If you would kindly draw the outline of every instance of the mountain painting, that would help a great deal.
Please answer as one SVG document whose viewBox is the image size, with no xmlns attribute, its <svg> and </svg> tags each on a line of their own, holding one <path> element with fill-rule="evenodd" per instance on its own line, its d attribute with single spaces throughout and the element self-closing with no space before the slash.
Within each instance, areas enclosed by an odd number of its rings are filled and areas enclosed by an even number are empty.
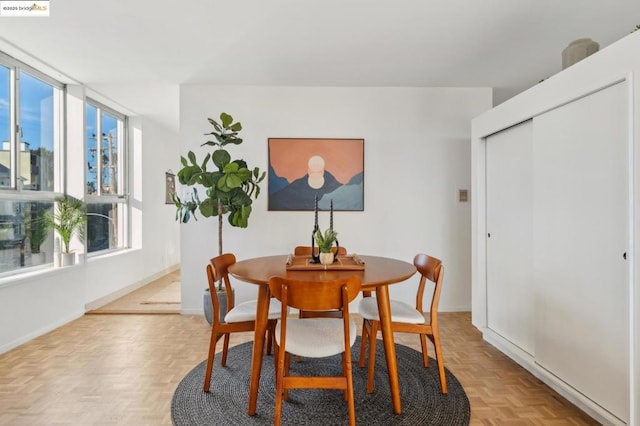
<svg viewBox="0 0 640 426">
<path fill-rule="evenodd" d="M 271 211 L 294 210 L 301 211 L 315 209 L 315 196 L 318 196 L 318 210 L 329 210 L 333 200 L 333 210 L 344 211 L 364 211 L 364 139 L 268 138 L 269 160 L 268 187 L 268 207 Z"/>
</svg>

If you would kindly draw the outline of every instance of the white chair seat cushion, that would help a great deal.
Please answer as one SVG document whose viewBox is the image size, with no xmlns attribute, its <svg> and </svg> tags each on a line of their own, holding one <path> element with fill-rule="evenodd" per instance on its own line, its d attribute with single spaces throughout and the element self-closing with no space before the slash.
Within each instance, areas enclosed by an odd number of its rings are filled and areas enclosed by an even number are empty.
<svg viewBox="0 0 640 426">
<path fill-rule="evenodd" d="M 426 322 L 425 317 L 412 306 L 403 302 L 395 300 L 391 300 L 390 305 L 393 322 L 401 322 L 415 324 L 423 324 Z M 359 312 L 364 319 L 379 321 L 379 316 L 377 303 L 377 299 L 373 297 L 364 297 L 359 304 Z"/>
<path fill-rule="evenodd" d="M 239 304 L 226 314 L 224 320 L 227 323 L 234 323 L 248 321 L 255 321 L 257 306 L 257 300 L 251 300 Z M 274 298 L 271 298 L 270 301 L 268 319 L 279 319 L 281 315 L 281 302 Z"/>
<path fill-rule="evenodd" d="M 286 351 L 292 354 L 305 357 L 318 358 L 335 355 L 345 351 L 344 344 L 344 327 L 342 319 L 332 318 L 319 318 L 309 319 L 287 318 Z M 350 336 L 350 347 L 354 344 L 356 337 L 356 326 L 355 321 L 351 320 L 349 332 Z M 280 332 L 281 322 L 278 321 L 275 332 L 276 340 L 280 345 Z"/>
</svg>

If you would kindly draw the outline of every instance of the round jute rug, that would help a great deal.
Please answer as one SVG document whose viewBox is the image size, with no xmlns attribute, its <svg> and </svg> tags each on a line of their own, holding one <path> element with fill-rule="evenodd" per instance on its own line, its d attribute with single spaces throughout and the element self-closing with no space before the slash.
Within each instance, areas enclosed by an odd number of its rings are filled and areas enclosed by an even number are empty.
<svg viewBox="0 0 640 426">
<path fill-rule="evenodd" d="M 374 393 L 366 393 L 366 381 L 367 369 L 358 367 L 357 363 L 360 347 L 359 336 L 352 350 L 355 407 L 357 424 L 369 426 L 382 425 L 468 425 L 470 417 L 469 401 L 462 387 L 454 375 L 446 371 L 448 395 L 441 395 L 436 362 L 431 358 L 429 368 L 423 368 L 421 353 L 403 345 L 396 345 L 402 408 L 402 414 L 396 415 L 392 410 L 385 358 L 381 341 L 377 346 Z M 173 423 L 177 426 L 198 425 L 233 425 L 237 426 L 273 424 L 275 401 L 273 356 L 264 356 L 256 416 L 247 415 L 252 342 L 248 342 L 229 349 L 226 367 L 219 365 L 220 354 L 215 357 L 210 393 L 206 393 L 202 390 L 206 361 L 201 363 L 188 373 L 178 386 L 173 397 L 171 409 Z M 347 407 L 341 390 L 301 389 L 289 391 L 289 400 L 283 402 L 282 425 L 344 425 L 348 423 Z M 341 356 L 318 359 L 304 358 L 298 363 L 292 358 L 291 375 L 323 375 L 340 374 Z"/>
</svg>

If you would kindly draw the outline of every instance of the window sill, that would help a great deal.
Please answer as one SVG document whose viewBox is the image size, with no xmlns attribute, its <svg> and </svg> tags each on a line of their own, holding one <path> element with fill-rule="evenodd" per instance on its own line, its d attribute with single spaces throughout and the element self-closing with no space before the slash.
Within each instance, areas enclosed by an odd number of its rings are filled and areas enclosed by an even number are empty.
<svg viewBox="0 0 640 426">
<path fill-rule="evenodd" d="M 64 267 L 55 267 L 51 263 L 49 267 L 44 266 L 35 270 L 22 272 L 12 275 L 0 278 L 0 289 L 10 287 L 14 285 L 18 285 L 26 281 L 30 281 L 34 279 L 39 279 L 47 276 L 51 276 L 66 271 L 82 266 L 82 263 Z"/>
<path fill-rule="evenodd" d="M 63 267 L 54 267 L 52 263 L 47 268 L 46 264 L 39 268 L 29 271 L 21 272 L 0 278 L 0 290 L 6 288 L 36 279 L 40 279 L 49 276 L 54 276 L 57 274 L 68 272 L 87 265 L 88 264 L 115 257 L 122 255 L 126 255 L 141 250 L 134 248 L 127 248 L 125 249 L 119 249 L 93 255 L 87 258 L 85 262 Z"/>
<path fill-rule="evenodd" d="M 133 248 L 124 248 L 120 249 L 107 250 L 103 251 L 89 254 L 86 255 L 86 263 L 92 263 L 104 259 L 115 257 L 126 254 L 130 254 L 137 251 L 141 249 Z"/>
</svg>

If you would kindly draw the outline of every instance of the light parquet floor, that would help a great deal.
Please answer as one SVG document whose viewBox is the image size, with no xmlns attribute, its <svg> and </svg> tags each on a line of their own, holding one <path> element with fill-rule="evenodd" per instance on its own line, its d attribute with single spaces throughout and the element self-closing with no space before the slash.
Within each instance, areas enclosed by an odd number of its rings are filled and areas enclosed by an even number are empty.
<svg viewBox="0 0 640 426">
<path fill-rule="evenodd" d="M 0 356 L 0 425 L 171 425 L 170 404 L 175 389 L 185 374 L 206 357 L 210 328 L 202 316 L 170 315 L 87 315 Z M 455 374 L 464 387 L 470 400 L 472 425 L 588 425 L 597 423 L 494 348 L 481 340 L 481 334 L 470 324 L 470 313 L 442 313 L 440 319 L 446 367 Z M 419 349 L 419 343 L 415 336 L 397 335 L 397 342 Z M 230 342 L 235 345 L 252 339 L 252 333 L 235 333 Z"/>
<path fill-rule="evenodd" d="M 87 312 L 89 314 L 176 314 L 180 313 L 181 304 L 176 300 L 177 303 L 157 303 L 151 304 L 147 303 L 153 296 L 162 291 L 175 282 L 180 280 L 180 271 L 176 270 L 159 278 L 144 286 L 114 301 L 94 310 Z"/>
</svg>

